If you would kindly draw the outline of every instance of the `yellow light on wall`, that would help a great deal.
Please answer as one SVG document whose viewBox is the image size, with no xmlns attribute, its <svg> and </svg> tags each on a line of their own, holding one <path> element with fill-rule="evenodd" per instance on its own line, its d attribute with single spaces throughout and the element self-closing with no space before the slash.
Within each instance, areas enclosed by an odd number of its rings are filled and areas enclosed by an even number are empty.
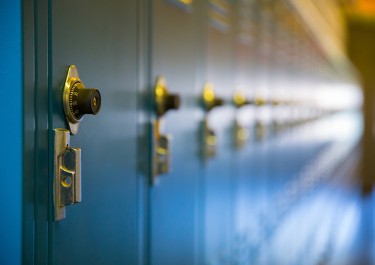
<svg viewBox="0 0 375 265">
<path fill-rule="evenodd" d="M 191 5 L 193 2 L 193 0 L 180 0 L 178 1 L 186 5 Z"/>
</svg>

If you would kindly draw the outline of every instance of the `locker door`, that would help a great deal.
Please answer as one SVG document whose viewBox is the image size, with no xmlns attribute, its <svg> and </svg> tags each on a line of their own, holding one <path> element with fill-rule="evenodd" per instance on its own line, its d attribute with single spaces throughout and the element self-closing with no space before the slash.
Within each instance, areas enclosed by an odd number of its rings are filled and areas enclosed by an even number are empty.
<svg viewBox="0 0 375 265">
<path fill-rule="evenodd" d="M 151 41 L 152 53 L 152 58 L 150 86 L 152 90 L 157 77 L 161 75 L 165 77 L 169 91 L 180 95 L 181 99 L 180 109 L 176 111 L 170 111 L 165 115 L 163 133 L 171 134 L 171 168 L 169 173 L 159 176 L 158 183 L 150 188 L 150 264 L 157 265 L 191 265 L 196 264 L 197 252 L 197 232 L 196 228 L 197 216 L 199 170 L 198 143 L 197 135 L 199 130 L 197 115 L 201 112 L 198 107 L 198 99 L 196 79 L 196 60 L 197 56 L 195 31 L 196 15 L 196 10 L 194 6 L 187 4 L 182 4 L 183 1 L 153 0 L 151 16 L 152 37 Z"/>
<path fill-rule="evenodd" d="M 229 105 L 231 101 L 234 88 L 234 65 L 233 50 L 234 30 L 232 21 L 234 14 L 234 4 L 229 1 L 207 1 L 203 7 L 205 20 L 204 26 L 206 30 L 205 41 L 205 81 L 213 84 L 217 95 L 225 100 L 225 105 L 220 107 L 214 108 L 208 115 L 208 121 L 212 129 L 216 132 L 217 138 L 217 152 L 216 156 L 208 159 L 204 165 L 203 171 L 204 183 L 204 198 L 205 210 L 204 214 L 205 222 L 204 228 L 205 242 L 205 264 L 231 264 L 232 254 L 231 244 L 233 240 L 234 215 L 235 211 L 234 204 L 234 186 L 236 175 L 234 164 L 232 133 L 234 117 L 234 108 Z"/>
<path fill-rule="evenodd" d="M 237 109 L 235 114 L 238 124 L 237 126 L 242 126 L 248 130 L 248 138 L 241 147 L 236 149 L 234 157 L 237 177 L 235 184 L 235 218 L 234 247 L 233 251 L 237 254 L 233 257 L 234 263 L 245 264 L 251 264 L 250 258 L 252 253 L 248 251 L 251 241 L 258 236 L 257 230 L 253 228 L 259 225 L 259 214 L 257 214 L 259 206 L 259 192 L 261 183 L 255 174 L 259 159 L 259 145 L 256 141 L 255 130 L 256 107 L 252 104 Z M 234 76 L 236 88 L 240 93 L 244 93 L 248 100 L 252 100 L 256 93 L 255 90 L 256 85 L 257 71 L 259 67 L 257 57 L 257 34 L 256 29 L 258 12 L 255 1 L 250 0 L 236 1 L 235 12 L 236 12 L 235 21 L 236 28 L 235 47 L 235 71 Z M 252 229 L 251 233 L 248 232 Z"/>
<path fill-rule="evenodd" d="M 94 87 L 100 89 L 102 101 L 99 115 L 86 115 L 81 122 L 78 133 L 71 136 L 71 146 L 81 148 L 82 152 L 82 203 L 67 207 L 66 218 L 58 222 L 50 221 L 49 250 L 49 259 L 51 264 L 131 264 L 138 264 L 139 239 L 138 234 L 137 213 L 142 211 L 137 204 L 137 173 L 136 169 L 137 135 L 137 0 L 124 1 L 114 0 L 109 3 L 105 1 L 50 1 L 49 15 L 50 19 L 49 51 L 50 63 L 49 67 L 50 79 L 49 91 L 52 96 L 52 108 L 50 108 L 50 144 L 53 145 L 53 128 L 67 128 L 61 98 L 67 67 L 72 64 L 76 65 L 81 79 L 87 87 Z"/>
</svg>

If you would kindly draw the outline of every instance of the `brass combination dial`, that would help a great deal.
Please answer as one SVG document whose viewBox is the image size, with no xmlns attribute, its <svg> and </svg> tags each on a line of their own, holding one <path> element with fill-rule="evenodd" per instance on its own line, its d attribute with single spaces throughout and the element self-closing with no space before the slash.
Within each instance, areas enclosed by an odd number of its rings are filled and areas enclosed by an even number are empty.
<svg viewBox="0 0 375 265">
<path fill-rule="evenodd" d="M 207 83 L 209 82 L 205 83 L 202 97 L 203 101 L 203 106 L 206 111 L 206 112 L 210 112 L 213 109 L 220 106 L 224 105 L 224 100 L 216 95 L 214 91 L 214 87 L 212 83 Z"/>
<path fill-rule="evenodd" d="M 157 80 L 155 88 L 155 94 L 156 112 L 158 116 L 158 117 L 162 117 L 164 114 L 170 110 L 175 110 L 179 109 L 180 105 L 180 98 L 178 94 L 174 94 L 169 92 L 167 88 L 166 81 L 164 77 L 160 76 Z"/>
<path fill-rule="evenodd" d="M 99 112 L 101 105 L 101 96 L 99 90 L 95 88 L 86 88 L 81 80 L 80 80 L 77 69 L 74 65 L 71 65 L 68 70 L 67 76 L 65 81 L 63 95 L 63 102 L 65 114 L 69 127 L 71 134 L 76 134 L 78 131 L 78 126 L 82 119 L 85 114 L 91 114 L 95 115 Z"/>
</svg>

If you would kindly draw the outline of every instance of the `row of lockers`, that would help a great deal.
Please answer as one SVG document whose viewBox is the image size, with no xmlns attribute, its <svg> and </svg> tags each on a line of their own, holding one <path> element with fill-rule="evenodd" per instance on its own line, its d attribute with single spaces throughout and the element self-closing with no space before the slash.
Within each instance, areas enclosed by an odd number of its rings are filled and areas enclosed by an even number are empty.
<svg viewBox="0 0 375 265">
<path fill-rule="evenodd" d="M 319 248 L 320 240 L 339 253 L 343 248 L 335 243 L 333 224 L 338 216 L 324 215 L 326 231 L 315 233 L 321 221 L 304 210 L 318 207 L 326 194 L 335 169 L 357 145 L 361 131 L 361 119 L 357 109 L 362 102 L 356 79 L 348 70 L 333 64 L 305 26 L 289 1 L 221 0 L 194 1 L 190 0 L 74 1 L 40 1 L 23 3 L 24 121 L 24 170 L 23 259 L 24 264 L 187 264 L 316 264 L 328 255 L 326 248 Z M 98 88 L 103 98 L 99 115 L 83 117 L 77 134 L 70 137 L 70 145 L 82 149 L 82 202 L 66 207 L 66 219 L 54 221 L 54 128 L 68 128 L 63 106 L 62 95 L 67 66 L 75 64 L 85 85 Z M 156 79 L 161 76 L 165 78 L 169 91 L 178 94 L 181 100 L 180 109 L 163 114 L 161 132 L 170 134 L 170 170 L 158 176 L 157 184 L 152 182 L 155 139 L 149 126 L 157 120 L 154 100 Z M 239 108 L 227 103 L 208 112 L 202 106 L 202 94 L 205 84 L 212 84 L 215 94 L 230 103 L 235 92 L 255 104 Z M 216 154 L 209 159 L 202 159 L 202 122 L 216 134 Z M 246 134 L 239 149 L 233 148 L 236 127 Z M 313 241 L 315 246 L 307 263 L 304 254 Z"/>
</svg>

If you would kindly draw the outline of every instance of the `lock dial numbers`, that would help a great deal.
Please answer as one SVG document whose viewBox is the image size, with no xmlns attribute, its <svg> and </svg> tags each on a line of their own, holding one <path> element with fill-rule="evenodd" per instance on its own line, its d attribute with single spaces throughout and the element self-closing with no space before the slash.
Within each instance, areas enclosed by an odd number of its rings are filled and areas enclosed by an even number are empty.
<svg viewBox="0 0 375 265">
<path fill-rule="evenodd" d="M 78 107 L 78 103 L 79 89 L 84 87 L 83 86 L 82 83 L 78 82 L 74 84 L 69 94 L 69 109 L 72 115 L 77 121 L 82 119 L 81 118 L 83 117 L 83 113 L 80 113 L 80 111 Z"/>
</svg>

